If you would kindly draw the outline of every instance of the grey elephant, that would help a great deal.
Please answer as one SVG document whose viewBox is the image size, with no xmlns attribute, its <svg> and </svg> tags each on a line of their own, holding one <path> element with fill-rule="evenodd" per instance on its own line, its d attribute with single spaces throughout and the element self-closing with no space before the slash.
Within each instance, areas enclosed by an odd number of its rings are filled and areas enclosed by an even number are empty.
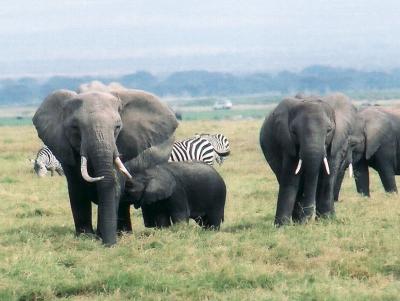
<svg viewBox="0 0 400 301">
<path fill-rule="evenodd" d="M 279 189 L 275 219 L 275 225 L 280 225 L 290 222 L 291 218 L 295 222 L 303 222 L 308 220 L 314 212 L 315 206 L 317 217 L 324 217 L 334 215 L 334 192 L 340 185 L 340 175 L 344 172 L 349 145 L 349 139 L 356 110 L 347 97 L 342 94 L 334 94 L 323 98 L 312 96 L 308 97 L 301 95 L 291 98 L 284 99 L 271 113 L 265 120 L 260 131 L 260 144 L 265 157 L 272 170 L 276 175 L 279 185 Z"/>
<path fill-rule="evenodd" d="M 129 229 L 131 223 L 127 219 L 129 207 L 119 207 L 119 203 L 124 187 L 125 178 L 132 176 L 122 163 L 130 160 L 134 172 L 139 171 L 168 160 L 173 141 L 173 134 L 177 126 L 176 119 L 167 106 L 161 103 L 157 97 L 143 91 L 129 90 L 106 92 L 97 92 L 91 91 L 79 94 L 69 90 L 59 90 L 49 95 L 40 106 L 33 117 L 33 121 L 39 136 L 61 162 L 68 184 L 69 197 L 77 235 L 84 233 L 94 234 L 92 223 L 91 200 L 98 205 L 98 215 L 97 232 L 105 245 L 116 244 L 117 225 L 119 230 Z M 117 222 L 117 215 L 122 217 Z"/>
<path fill-rule="evenodd" d="M 133 179 L 126 182 L 126 191 L 128 195 L 127 201 L 133 204 L 137 208 L 141 207 L 145 226 L 148 227 L 167 227 L 174 223 L 181 221 L 188 221 L 189 217 L 193 219 L 201 226 L 208 229 L 219 229 L 221 223 L 224 219 L 224 210 L 226 195 L 226 186 L 221 176 L 209 165 L 199 162 L 172 162 L 158 165 L 141 173 L 135 175 Z"/>
<path fill-rule="evenodd" d="M 400 141 L 400 108 L 392 107 L 370 106 L 359 110 L 351 139 L 352 147 L 352 155 L 357 191 L 366 196 L 370 196 L 368 166 L 372 167 L 377 171 L 386 192 L 397 192 L 397 188 L 395 180 L 395 175 L 400 175 L 400 145 L 398 141 Z"/>
</svg>

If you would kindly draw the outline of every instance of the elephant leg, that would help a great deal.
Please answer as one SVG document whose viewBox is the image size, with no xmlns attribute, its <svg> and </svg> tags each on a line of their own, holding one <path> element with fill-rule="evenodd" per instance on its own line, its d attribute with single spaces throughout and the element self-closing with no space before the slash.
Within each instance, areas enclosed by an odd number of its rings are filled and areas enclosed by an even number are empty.
<svg viewBox="0 0 400 301">
<path fill-rule="evenodd" d="M 173 224 L 184 221 L 188 222 L 189 220 L 188 215 L 184 212 L 179 212 L 175 213 L 172 213 L 171 216 L 171 220 Z"/>
<path fill-rule="evenodd" d="M 201 227 L 204 227 L 204 225 L 206 222 L 207 217 L 205 216 L 196 216 L 198 217 L 193 217 L 193 218 L 197 224 Z"/>
<path fill-rule="evenodd" d="M 377 169 L 378 172 L 382 183 L 386 192 L 393 193 L 397 193 L 397 188 L 395 180 L 395 175 L 394 171 L 392 167 L 387 165 L 384 165 Z"/>
<path fill-rule="evenodd" d="M 149 228 L 153 228 L 156 227 L 156 219 L 153 208 L 152 207 L 154 206 L 142 206 L 142 214 L 144 222 L 145 227 Z"/>
<path fill-rule="evenodd" d="M 295 175 L 296 162 L 288 158 L 284 160 L 283 165 L 280 176 L 279 175 L 280 181 L 276 213 L 275 218 L 275 225 L 280 226 L 286 224 L 290 222 L 299 187 L 300 175 Z"/>
<path fill-rule="evenodd" d="M 156 227 L 159 228 L 164 228 L 171 226 L 171 220 L 169 215 L 164 213 L 161 213 L 156 216 Z"/>
<path fill-rule="evenodd" d="M 303 206 L 301 205 L 303 201 L 303 193 L 304 177 L 301 177 L 300 179 L 298 192 L 297 193 L 296 199 L 293 210 L 292 217 L 293 222 L 299 223 L 301 221 L 301 217 L 303 213 Z"/>
<path fill-rule="evenodd" d="M 366 160 L 362 159 L 354 165 L 354 174 L 357 191 L 359 193 L 365 196 L 370 197 L 369 182 L 369 175 L 368 164 Z"/>
<path fill-rule="evenodd" d="M 331 175 L 325 175 L 325 171 L 321 171 L 320 177 L 318 185 L 317 195 L 316 202 L 316 214 L 317 218 L 327 218 L 331 217 L 335 215 L 334 202 L 334 191 L 335 179 L 337 174 L 334 172 L 331 173 Z"/>
<path fill-rule="evenodd" d="M 186 196 L 180 196 L 178 195 L 180 190 L 182 189 L 178 188 L 175 192 L 174 197 L 171 197 L 168 201 L 168 205 L 164 208 L 168 212 L 171 217 L 172 223 L 174 224 L 181 221 L 185 221 L 188 222 L 189 220 L 190 212 L 188 204 L 188 201 Z"/>
<path fill-rule="evenodd" d="M 205 218 L 203 224 L 203 228 L 211 230 L 219 230 L 222 219 L 220 214 L 214 213 L 209 213 Z"/>
<path fill-rule="evenodd" d="M 90 234 L 94 234 L 92 223 L 92 209 L 91 200 L 87 196 L 87 195 L 82 187 L 82 183 L 80 181 L 80 175 L 75 173 L 74 170 L 67 169 L 65 172 L 67 178 L 69 195 L 71 208 L 75 225 L 76 233 L 78 235 L 85 233 Z"/>
<path fill-rule="evenodd" d="M 125 202 L 121 202 L 119 205 L 118 212 L 118 217 L 117 230 L 120 235 L 123 231 L 124 232 L 132 233 L 132 227 L 130 213 L 130 204 Z"/>
</svg>

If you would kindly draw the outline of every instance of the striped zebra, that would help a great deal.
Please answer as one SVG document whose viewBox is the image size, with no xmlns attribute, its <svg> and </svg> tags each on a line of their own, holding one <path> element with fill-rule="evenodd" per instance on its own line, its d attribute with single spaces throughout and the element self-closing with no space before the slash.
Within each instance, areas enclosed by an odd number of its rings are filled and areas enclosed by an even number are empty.
<svg viewBox="0 0 400 301">
<path fill-rule="evenodd" d="M 209 165 L 213 165 L 214 159 L 214 149 L 211 143 L 207 139 L 199 137 L 193 137 L 180 141 L 176 141 L 173 145 L 172 151 L 168 162 L 186 161 L 201 161 Z"/>
<path fill-rule="evenodd" d="M 221 166 L 223 162 L 230 153 L 230 146 L 229 141 L 225 135 L 219 133 L 217 134 L 211 134 L 203 133 L 201 134 L 195 134 L 195 137 L 199 137 L 207 139 L 212 145 L 214 149 L 215 152 L 214 156 L 216 161 Z"/>
<path fill-rule="evenodd" d="M 55 171 L 60 175 L 60 176 L 64 174 L 62 167 L 60 163 L 52 153 L 49 148 L 45 145 L 38 152 L 36 158 L 33 162 L 34 162 L 34 169 L 36 173 L 39 177 L 42 177 L 46 175 L 48 170 L 51 172 L 51 176 L 53 176 Z"/>
</svg>

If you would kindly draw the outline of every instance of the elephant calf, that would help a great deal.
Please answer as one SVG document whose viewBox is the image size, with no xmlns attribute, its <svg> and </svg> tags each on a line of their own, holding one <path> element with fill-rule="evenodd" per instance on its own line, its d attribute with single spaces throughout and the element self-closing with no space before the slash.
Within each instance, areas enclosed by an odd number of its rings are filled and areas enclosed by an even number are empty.
<svg viewBox="0 0 400 301">
<path fill-rule="evenodd" d="M 133 203 L 136 208 L 142 207 L 144 223 L 146 227 L 167 227 L 174 223 L 181 221 L 186 221 L 190 218 L 194 219 L 198 224 L 204 228 L 219 229 L 221 223 L 224 219 L 224 210 L 226 195 L 226 187 L 223 179 L 213 168 L 203 163 L 197 162 L 173 162 L 161 164 L 146 170 L 139 174 L 135 174 L 134 178 L 126 183 L 126 192 L 129 197 L 129 203 Z"/>
</svg>

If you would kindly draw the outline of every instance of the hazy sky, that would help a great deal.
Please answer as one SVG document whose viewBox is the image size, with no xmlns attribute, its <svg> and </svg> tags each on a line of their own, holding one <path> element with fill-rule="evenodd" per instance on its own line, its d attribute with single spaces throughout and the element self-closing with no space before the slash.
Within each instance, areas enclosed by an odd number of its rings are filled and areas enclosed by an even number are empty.
<svg viewBox="0 0 400 301">
<path fill-rule="evenodd" d="M 97 73 L 119 73 L 146 70 L 157 72 L 196 69 L 249 72 L 254 71 L 273 71 L 285 69 L 298 70 L 310 64 L 320 64 L 367 69 L 389 69 L 400 67 L 400 0 L 285 0 L 276 1 L 258 0 L 236 1 L 216 0 L 186 1 L 162 0 L 155 1 L 65 0 L 13 0 L 3 0 L 0 7 L 0 73 L 4 74 Z"/>
</svg>

